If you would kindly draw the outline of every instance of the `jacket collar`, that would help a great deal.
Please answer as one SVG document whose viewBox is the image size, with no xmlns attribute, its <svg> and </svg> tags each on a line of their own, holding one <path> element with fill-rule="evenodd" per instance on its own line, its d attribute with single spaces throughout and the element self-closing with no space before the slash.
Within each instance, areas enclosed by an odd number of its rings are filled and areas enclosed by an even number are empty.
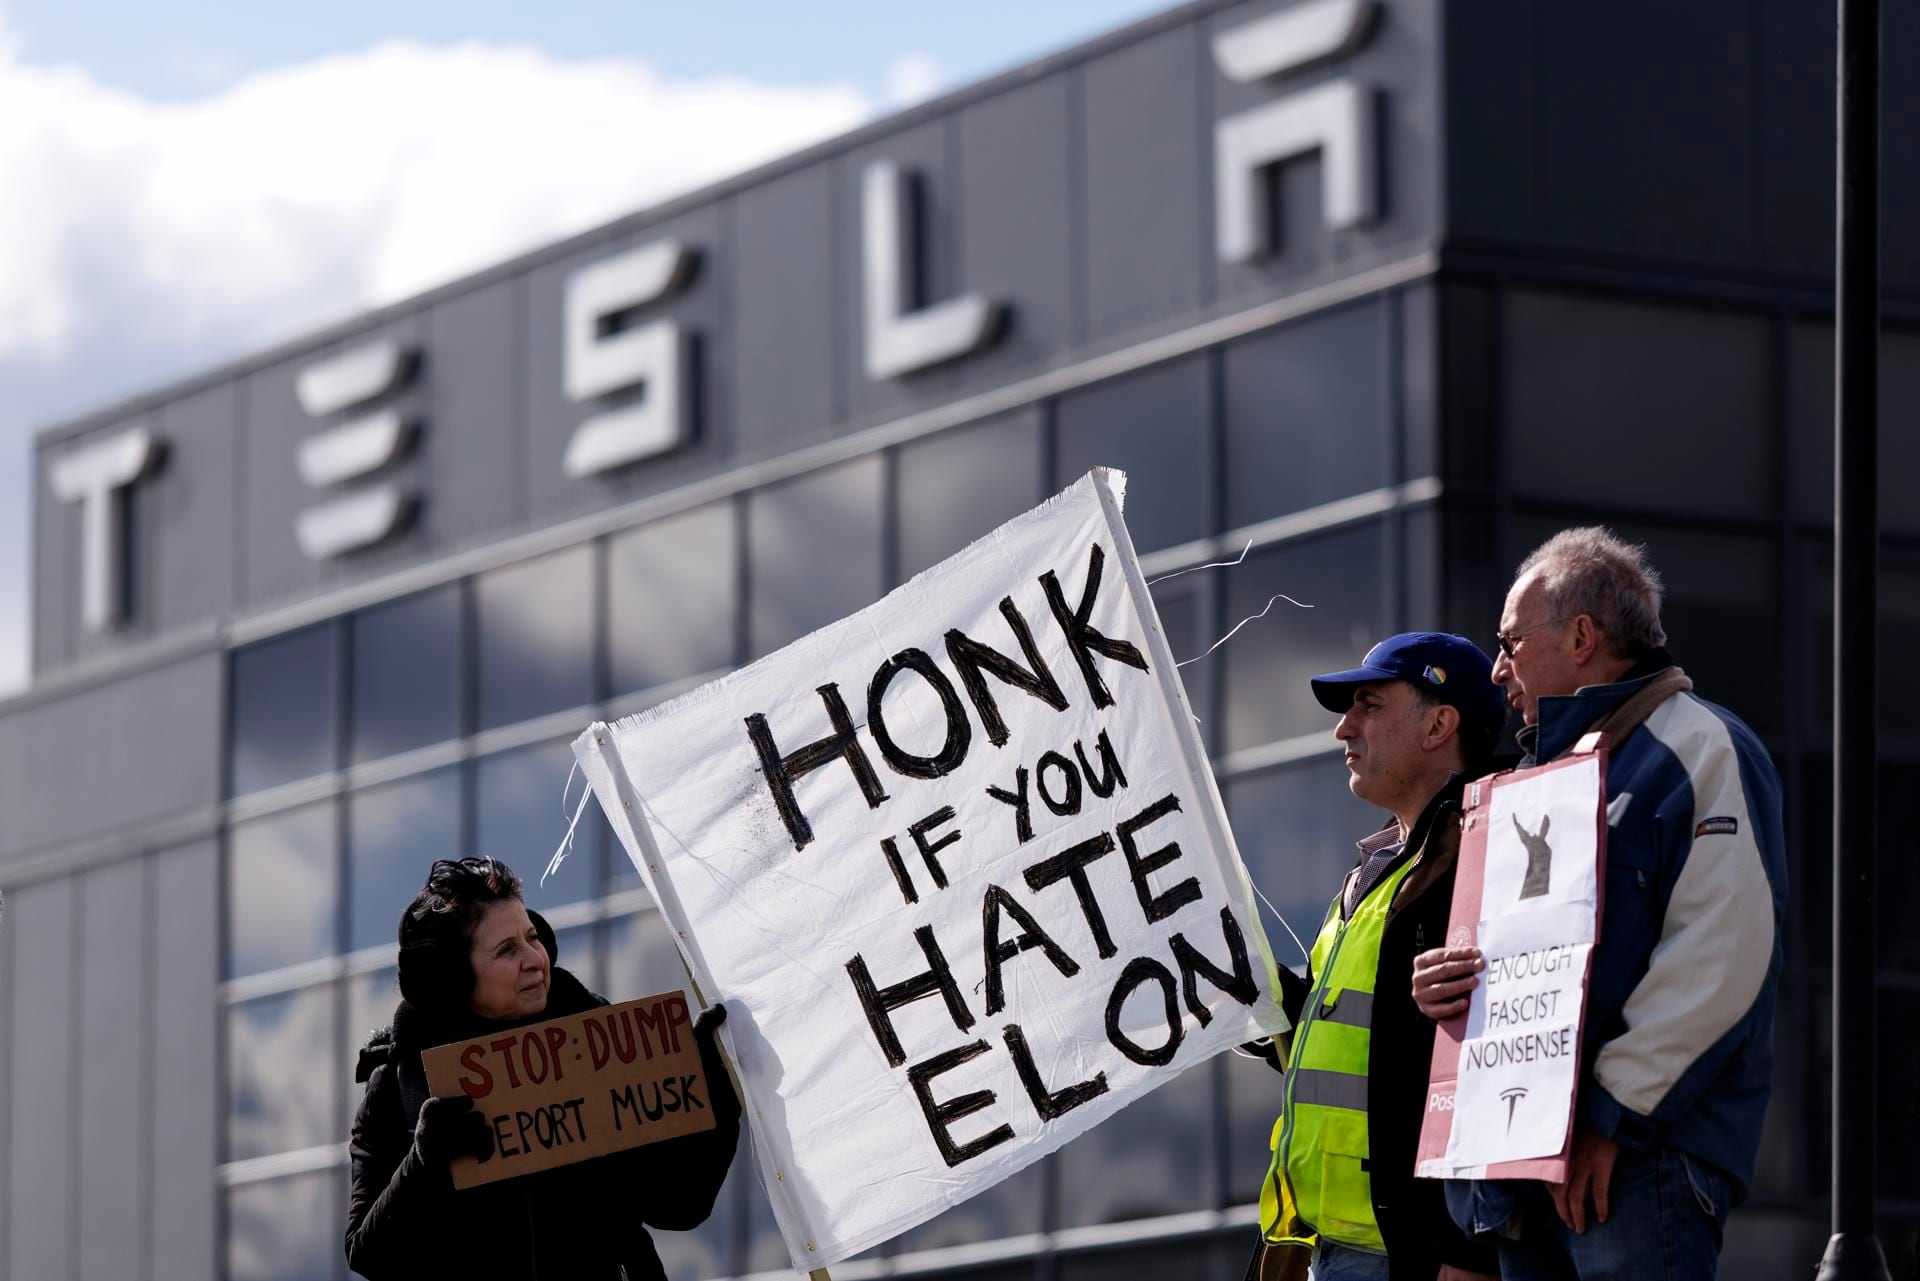
<svg viewBox="0 0 1920 1281">
<path fill-rule="evenodd" d="M 1569 749 L 1593 724 L 1619 707 L 1652 680 L 1675 664 L 1668 650 L 1660 648 L 1651 652 L 1616 682 L 1582 687 L 1572 695 L 1550 696 L 1538 700 L 1538 725 L 1523 727 L 1515 737 L 1527 755 L 1522 766 L 1554 760 Z"/>
<path fill-rule="evenodd" d="M 1457 807 L 1462 797 L 1465 779 L 1457 773 L 1451 773 L 1447 781 L 1427 804 L 1403 844 L 1403 851 L 1419 851 L 1426 843 L 1429 835 L 1442 810 L 1450 803 Z M 1356 842 L 1363 864 L 1368 857 L 1400 841 L 1397 819 L 1389 818 L 1385 826 Z"/>
</svg>

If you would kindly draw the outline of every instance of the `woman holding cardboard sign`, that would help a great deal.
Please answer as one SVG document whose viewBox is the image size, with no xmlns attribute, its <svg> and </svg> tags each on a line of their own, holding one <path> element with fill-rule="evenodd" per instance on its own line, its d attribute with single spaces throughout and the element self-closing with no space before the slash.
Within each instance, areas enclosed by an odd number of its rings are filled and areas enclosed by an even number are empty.
<svg viewBox="0 0 1920 1281">
<path fill-rule="evenodd" d="M 466 1094 L 432 1097 L 421 1053 L 435 1047 L 499 1035 L 545 1020 L 592 1011 L 607 1004 L 555 963 L 556 943 L 551 927 L 522 903 L 520 879 L 496 859 L 438 860 L 399 924 L 401 998 L 392 1027 L 376 1034 L 361 1054 L 357 1078 L 367 1083 L 351 1138 L 351 1190 L 344 1249 L 352 1271 L 370 1279 L 441 1277 L 601 1281 L 666 1281 L 644 1224 L 668 1230 L 689 1230 L 707 1219 L 732 1158 L 738 1135 L 739 1105 L 713 1041 L 725 1009 L 709 1008 L 692 1025 L 715 1124 L 709 1130 L 456 1191 L 449 1167 L 460 1156 L 496 1162 L 501 1132 Z"/>
</svg>

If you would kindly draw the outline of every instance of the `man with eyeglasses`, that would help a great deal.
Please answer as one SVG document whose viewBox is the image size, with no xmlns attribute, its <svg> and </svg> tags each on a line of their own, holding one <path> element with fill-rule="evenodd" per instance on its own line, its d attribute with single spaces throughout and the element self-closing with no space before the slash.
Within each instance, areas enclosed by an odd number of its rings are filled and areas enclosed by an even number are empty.
<svg viewBox="0 0 1920 1281">
<path fill-rule="evenodd" d="M 1558 533 L 1525 559 L 1505 600 L 1493 677 L 1523 716 L 1524 765 L 1552 761 L 1594 729 L 1609 734 L 1607 870 L 1588 1001 L 1582 1078 L 1567 1182 L 1461 1181 L 1447 1185 L 1448 1206 L 1464 1230 L 1493 1237 L 1507 1281 L 1714 1276 L 1725 1220 L 1752 1177 L 1771 1080 L 1773 1015 L 1787 886 L 1778 776 L 1764 748 L 1738 717 L 1692 694 L 1692 683 L 1668 653 L 1660 617 L 1663 583 L 1643 552 L 1599 527 Z M 1483 962 L 1476 948 L 1426 951 L 1414 960 L 1413 999 L 1436 1022 L 1464 1012 Z"/>
</svg>

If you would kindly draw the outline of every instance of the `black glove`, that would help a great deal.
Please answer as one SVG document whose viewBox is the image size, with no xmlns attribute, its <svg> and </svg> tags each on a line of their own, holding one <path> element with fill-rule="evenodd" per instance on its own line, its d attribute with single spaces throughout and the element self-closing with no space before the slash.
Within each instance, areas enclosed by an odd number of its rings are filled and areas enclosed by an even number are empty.
<svg viewBox="0 0 1920 1281">
<path fill-rule="evenodd" d="M 1292 1022 L 1298 1023 L 1301 1019 L 1312 990 L 1310 981 L 1287 966 L 1278 966 L 1277 970 L 1282 989 L 1282 1004 Z"/>
<path fill-rule="evenodd" d="M 444 1169 L 456 1156 L 472 1156 L 483 1162 L 494 1155 L 494 1135 L 485 1117 L 475 1109 L 474 1100 L 464 1095 L 450 1097 L 434 1097 L 427 1099 L 421 1108 L 415 1130 L 413 1146 L 421 1161 L 430 1168 Z"/>
<path fill-rule="evenodd" d="M 723 1004 L 715 1003 L 702 1010 L 693 1023 L 693 1033 L 699 1050 L 703 1075 L 706 1079 L 716 1115 L 720 1117 L 738 1116 L 741 1107 L 733 1088 L 731 1076 L 720 1054 L 716 1037 L 717 1029 L 727 1019 L 727 1009 Z"/>
</svg>

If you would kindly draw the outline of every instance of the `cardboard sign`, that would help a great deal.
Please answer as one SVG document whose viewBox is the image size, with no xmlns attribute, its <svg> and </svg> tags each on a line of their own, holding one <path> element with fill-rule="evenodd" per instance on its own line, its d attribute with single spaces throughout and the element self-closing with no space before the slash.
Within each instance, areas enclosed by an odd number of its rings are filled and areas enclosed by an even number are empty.
<svg viewBox="0 0 1920 1281">
<path fill-rule="evenodd" d="M 698 989 L 730 1009 L 721 1034 L 741 1082 L 767 1193 L 797 1269 L 818 1269 L 866 1249 L 997 1183 L 1186 1069 L 1233 1045 L 1285 1029 L 1268 946 L 1183 689 L 1119 513 L 1116 474 L 1097 472 L 864 610 L 671 704 L 585 733 L 574 746 L 598 799 L 674 930 Z"/>
<path fill-rule="evenodd" d="M 675 991 L 539 1023 L 484 1038 L 436 1047 L 421 1054 L 429 1086 L 436 1097 L 470 1096 L 494 1133 L 495 1153 L 485 1161 L 459 1156 L 450 1165 L 454 1187 L 465 1189 L 713 1128 L 715 1121 L 684 993 Z"/>
<path fill-rule="evenodd" d="M 1501 774 L 1470 784 L 1447 945 L 1480 947 L 1486 962 L 1467 1012 L 1441 1025 L 1435 1040 L 1427 1104 L 1418 1150 L 1416 1174 L 1436 1178 L 1527 1178 L 1564 1182 L 1580 1074 L 1582 1035 L 1592 949 L 1599 928 L 1606 834 L 1606 748 L 1603 734 L 1585 737 L 1569 755 L 1548 765 Z"/>
</svg>

